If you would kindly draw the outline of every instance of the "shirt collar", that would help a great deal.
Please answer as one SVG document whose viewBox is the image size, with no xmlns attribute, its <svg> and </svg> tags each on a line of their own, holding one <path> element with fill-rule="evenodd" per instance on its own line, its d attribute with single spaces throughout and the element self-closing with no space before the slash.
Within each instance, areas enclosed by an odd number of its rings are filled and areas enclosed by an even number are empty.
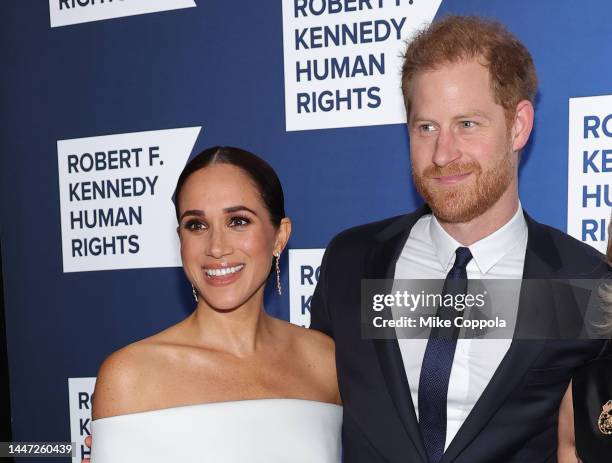
<svg viewBox="0 0 612 463">
<path fill-rule="evenodd" d="M 513 217 L 503 226 L 491 234 L 469 246 L 473 259 L 481 273 L 485 274 L 507 254 L 527 235 L 527 226 L 520 201 L 517 210 Z M 446 232 L 432 213 L 429 230 L 436 254 L 443 269 L 447 270 L 452 265 L 456 249 L 462 245 Z"/>
</svg>

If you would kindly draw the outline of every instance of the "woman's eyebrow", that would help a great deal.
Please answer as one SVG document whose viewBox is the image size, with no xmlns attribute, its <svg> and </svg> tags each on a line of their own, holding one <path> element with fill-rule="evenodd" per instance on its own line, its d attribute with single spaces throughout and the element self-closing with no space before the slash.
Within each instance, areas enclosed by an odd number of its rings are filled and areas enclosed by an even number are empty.
<svg viewBox="0 0 612 463">
<path fill-rule="evenodd" d="M 256 216 L 257 216 L 257 213 L 251 209 L 247 207 L 242 205 L 237 205 L 239 206 L 234 206 L 227 208 L 223 209 L 225 213 L 230 213 L 242 211 L 247 211 Z"/>
<path fill-rule="evenodd" d="M 189 216 L 205 216 L 205 215 L 204 211 L 200 210 L 186 210 L 181 216 L 181 221 L 184 217 Z"/>
<path fill-rule="evenodd" d="M 232 213 L 241 211 L 245 211 L 249 212 L 257 217 L 257 213 L 251 209 L 243 205 L 238 205 L 230 207 L 222 209 L 224 213 Z M 202 210 L 198 210 L 194 209 L 192 210 L 188 210 L 183 213 L 180 218 L 182 219 L 187 216 L 194 216 L 205 217 L 205 212 Z"/>
</svg>

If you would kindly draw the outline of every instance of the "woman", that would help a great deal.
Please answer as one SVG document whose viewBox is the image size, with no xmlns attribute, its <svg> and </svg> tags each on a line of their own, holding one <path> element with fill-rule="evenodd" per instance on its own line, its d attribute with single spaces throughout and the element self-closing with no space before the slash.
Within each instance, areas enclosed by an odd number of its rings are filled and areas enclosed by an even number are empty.
<svg viewBox="0 0 612 463">
<path fill-rule="evenodd" d="M 585 366 L 576 372 L 561 404 L 559 415 L 559 444 L 558 459 L 559 463 L 589 463 L 608 462 L 612 461 L 612 350 L 610 347 L 607 354 Z M 612 332 L 612 283 L 608 282 L 600 287 L 601 301 L 608 316 L 608 322 L 604 328 L 609 337 Z M 612 220 L 608 228 L 607 261 L 612 267 Z"/>
<path fill-rule="evenodd" d="M 265 282 L 275 272 L 280 293 L 279 257 L 289 239 L 291 223 L 284 213 L 282 186 L 272 168 L 257 156 L 236 148 L 216 147 L 205 150 L 189 162 L 179 177 L 175 194 L 175 203 L 183 267 L 197 303 L 194 312 L 181 322 L 159 333 L 121 349 L 107 358 L 100 368 L 93 398 L 92 463 L 131 461 L 165 462 L 187 460 L 223 462 L 338 462 L 340 458 L 341 407 L 336 377 L 333 341 L 323 334 L 296 326 L 266 315 L 263 305 Z"/>
</svg>

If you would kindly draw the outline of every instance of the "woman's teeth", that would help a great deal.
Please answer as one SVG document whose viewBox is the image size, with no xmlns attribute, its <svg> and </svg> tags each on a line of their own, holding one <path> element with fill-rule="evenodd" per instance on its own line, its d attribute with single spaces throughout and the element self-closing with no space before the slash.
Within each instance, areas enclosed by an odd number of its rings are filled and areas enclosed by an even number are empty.
<svg viewBox="0 0 612 463">
<path fill-rule="evenodd" d="M 223 268 L 209 269 L 205 269 L 205 273 L 209 276 L 222 276 L 235 273 L 241 270 L 244 266 L 244 264 L 242 264 L 232 267 Z"/>
</svg>

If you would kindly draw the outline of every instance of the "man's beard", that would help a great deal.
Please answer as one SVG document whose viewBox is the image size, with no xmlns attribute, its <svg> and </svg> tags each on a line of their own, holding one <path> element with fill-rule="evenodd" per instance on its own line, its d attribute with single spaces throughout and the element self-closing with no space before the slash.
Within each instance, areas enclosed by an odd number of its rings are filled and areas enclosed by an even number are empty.
<svg viewBox="0 0 612 463">
<path fill-rule="evenodd" d="M 475 161 L 453 163 L 444 167 L 432 165 L 428 167 L 420 174 L 413 169 L 413 177 L 415 185 L 418 191 L 432 210 L 435 216 L 441 221 L 452 223 L 466 223 L 481 215 L 494 205 L 506 191 L 513 180 L 515 167 L 512 162 L 512 152 L 509 148 L 498 164 L 487 170 L 483 171 L 481 165 Z M 456 185 L 432 186 L 430 181 L 435 177 L 460 175 L 470 172 L 476 179 L 467 179 Z"/>
</svg>

